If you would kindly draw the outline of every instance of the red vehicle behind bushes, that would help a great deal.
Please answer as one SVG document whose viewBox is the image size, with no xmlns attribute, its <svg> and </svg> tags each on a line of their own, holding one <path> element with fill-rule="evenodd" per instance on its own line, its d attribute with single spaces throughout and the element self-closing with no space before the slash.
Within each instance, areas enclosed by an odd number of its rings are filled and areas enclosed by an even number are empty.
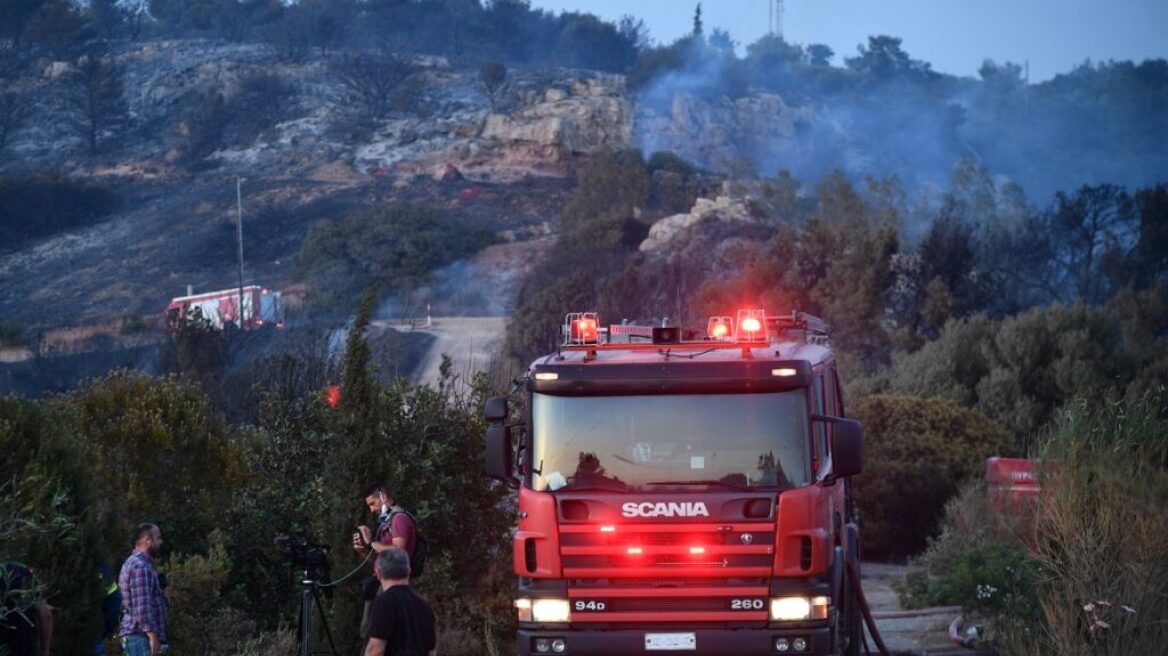
<svg viewBox="0 0 1168 656">
<path fill-rule="evenodd" d="M 845 418 L 835 364 L 823 322 L 802 313 L 773 318 L 760 310 L 742 310 L 736 318 L 712 317 L 705 335 L 683 340 L 678 327 L 601 326 L 594 312 L 567 315 L 561 349 L 533 362 L 525 378 L 526 404 L 513 422 L 505 397 L 487 401 L 487 474 L 518 487 L 519 520 L 512 544 L 516 575 L 519 654 L 860 654 L 862 631 L 857 579 L 859 539 L 849 478 L 862 470 L 862 427 Z"/>
<path fill-rule="evenodd" d="M 281 294 L 255 285 L 241 288 L 235 288 L 202 293 L 173 298 L 168 305 L 165 314 L 167 329 L 173 329 L 197 310 L 216 330 L 232 325 L 249 331 L 267 326 L 281 327 L 283 323 L 283 311 L 281 303 Z"/>
<path fill-rule="evenodd" d="M 1012 537 L 1034 549 L 1036 545 L 1034 537 L 1034 515 L 1040 489 L 1034 469 L 1033 460 L 1017 458 L 989 457 L 986 462 L 985 479 L 992 509 L 999 517 L 1003 526 L 1008 529 Z"/>
</svg>

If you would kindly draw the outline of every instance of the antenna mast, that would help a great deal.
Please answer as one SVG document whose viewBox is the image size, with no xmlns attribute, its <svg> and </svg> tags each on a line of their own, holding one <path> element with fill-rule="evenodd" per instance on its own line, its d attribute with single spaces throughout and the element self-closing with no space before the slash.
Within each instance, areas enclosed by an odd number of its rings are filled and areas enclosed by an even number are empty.
<svg viewBox="0 0 1168 656">
<path fill-rule="evenodd" d="M 772 35 L 776 35 L 779 39 L 783 39 L 783 26 L 784 4 L 784 0 L 774 0 L 771 11 L 772 17 L 772 24 L 771 31 Z"/>
<path fill-rule="evenodd" d="M 242 219 L 241 178 L 237 176 L 237 232 L 238 256 L 239 307 L 237 312 L 240 329 L 244 329 L 244 288 L 243 265 L 243 244 Z M 254 314 L 255 308 L 252 309 Z"/>
</svg>

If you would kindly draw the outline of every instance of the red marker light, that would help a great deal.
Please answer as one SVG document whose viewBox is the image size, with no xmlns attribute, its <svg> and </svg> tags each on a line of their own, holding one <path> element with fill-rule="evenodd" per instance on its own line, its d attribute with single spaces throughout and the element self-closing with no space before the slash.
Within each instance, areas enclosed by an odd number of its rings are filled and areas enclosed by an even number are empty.
<svg viewBox="0 0 1168 656">
<path fill-rule="evenodd" d="M 338 407 L 341 401 L 341 391 L 338 385 L 331 385 L 326 388 L 324 395 L 325 401 L 329 408 L 335 409 Z"/>
<path fill-rule="evenodd" d="M 698 546 L 688 548 L 691 555 L 700 555 L 705 553 L 705 548 Z"/>
<path fill-rule="evenodd" d="M 611 533 L 615 532 L 615 526 L 611 525 L 601 525 L 600 528 L 600 532 L 605 533 Z"/>
<path fill-rule="evenodd" d="M 708 339 L 721 340 L 727 337 L 732 333 L 733 321 L 729 316 L 713 316 L 708 319 L 707 324 L 707 330 L 706 334 Z"/>
<path fill-rule="evenodd" d="M 643 549 L 640 547 L 629 547 L 626 552 L 630 555 L 639 555 L 643 554 Z"/>
<path fill-rule="evenodd" d="M 572 336 L 574 340 L 584 343 L 595 343 L 597 340 L 597 324 L 596 320 L 588 318 L 577 319 L 572 322 Z"/>
</svg>

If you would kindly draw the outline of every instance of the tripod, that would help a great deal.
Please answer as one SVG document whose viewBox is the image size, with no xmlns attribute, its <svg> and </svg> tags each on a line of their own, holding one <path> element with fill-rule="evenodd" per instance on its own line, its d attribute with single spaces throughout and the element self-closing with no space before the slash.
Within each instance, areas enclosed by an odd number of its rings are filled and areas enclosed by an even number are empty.
<svg viewBox="0 0 1168 656">
<path fill-rule="evenodd" d="M 301 601 L 298 632 L 298 656 L 312 656 L 311 642 L 312 632 L 312 609 L 315 604 L 320 614 L 321 621 L 330 649 L 330 653 L 334 656 L 339 656 L 332 637 L 324 610 L 320 603 L 320 595 L 317 582 L 306 569 L 301 582 Z"/>
</svg>

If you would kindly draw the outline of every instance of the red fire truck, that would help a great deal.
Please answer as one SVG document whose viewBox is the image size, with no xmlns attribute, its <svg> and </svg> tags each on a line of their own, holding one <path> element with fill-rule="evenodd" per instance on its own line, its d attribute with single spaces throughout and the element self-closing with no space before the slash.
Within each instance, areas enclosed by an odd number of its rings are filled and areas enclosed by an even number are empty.
<svg viewBox="0 0 1168 656">
<path fill-rule="evenodd" d="M 487 474 L 518 487 L 518 526 L 513 539 L 519 654 L 858 654 L 862 641 L 858 571 L 859 538 L 849 479 L 862 468 L 862 428 L 844 415 L 836 366 L 822 321 L 801 313 L 771 317 L 761 310 L 742 310 L 735 319 L 715 316 L 700 339 L 683 339 L 678 327 L 601 326 L 595 313 L 570 313 L 562 326 L 563 346 L 531 364 L 525 379 L 526 403 L 513 419 L 505 397 L 487 401 Z"/>
<path fill-rule="evenodd" d="M 212 328 L 221 329 L 230 324 L 245 330 L 252 330 L 266 326 L 281 327 L 283 323 L 283 310 L 281 304 L 281 294 L 256 285 L 242 287 L 242 313 L 241 309 L 241 288 L 235 288 L 202 293 L 173 298 L 167 306 L 165 316 L 167 329 L 174 329 L 197 309 L 203 318 L 208 319 Z"/>
</svg>

